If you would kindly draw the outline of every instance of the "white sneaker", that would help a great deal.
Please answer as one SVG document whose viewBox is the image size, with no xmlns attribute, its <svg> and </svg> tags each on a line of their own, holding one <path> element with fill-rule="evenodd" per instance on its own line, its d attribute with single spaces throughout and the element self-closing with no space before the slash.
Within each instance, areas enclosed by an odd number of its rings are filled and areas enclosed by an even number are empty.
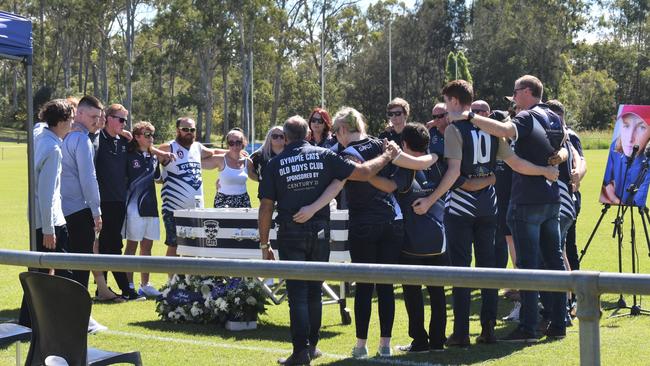
<svg viewBox="0 0 650 366">
<path fill-rule="evenodd" d="M 144 296 L 148 298 L 155 298 L 161 295 L 161 293 L 150 283 L 148 283 L 145 285 L 140 284 L 140 289 L 139 287 L 138 293 L 139 295 Z"/>
<path fill-rule="evenodd" d="M 88 333 L 90 334 L 94 334 L 98 332 L 104 331 L 108 329 L 107 327 L 99 323 L 91 317 L 89 319 L 88 329 Z"/>
<path fill-rule="evenodd" d="M 516 301 L 514 307 L 508 316 L 502 318 L 503 321 L 510 322 L 518 321 L 519 319 L 519 315 L 521 307 L 521 303 Z"/>
<path fill-rule="evenodd" d="M 44 361 L 44 365 L 47 366 L 70 366 L 67 362 L 63 357 L 51 355 L 47 357 Z"/>
</svg>

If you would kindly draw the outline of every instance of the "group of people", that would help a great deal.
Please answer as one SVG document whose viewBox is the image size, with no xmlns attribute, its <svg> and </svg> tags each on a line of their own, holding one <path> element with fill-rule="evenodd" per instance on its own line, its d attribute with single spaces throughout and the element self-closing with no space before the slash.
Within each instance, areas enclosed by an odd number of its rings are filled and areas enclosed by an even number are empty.
<svg viewBox="0 0 650 366">
<path fill-rule="evenodd" d="M 124 254 L 150 255 L 153 242 L 160 238 L 155 182 L 161 182 L 162 213 L 168 257 L 177 255 L 174 210 L 204 207 L 202 169 L 220 169 L 214 207 L 251 207 L 246 185 L 248 179 L 259 181 L 259 235 L 263 259 L 277 259 L 269 239 L 273 210 L 277 210 L 277 256 L 280 260 L 329 261 L 329 204 L 336 198 L 338 206 L 349 209 L 348 242 L 352 263 L 471 266 L 473 252 L 476 267 L 506 268 L 509 255 L 515 268 L 563 270 L 578 268 L 574 226 L 579 210 L 579 184 L 587 170 L 578 136 L 563 123 L 564 106 L 557 101 L 542 102 L 543 84 L 535 76 L 525 75 L 515 81 L 510 111 L 491 111 L 487 102 L 475 99 L 471 84 L 462 80 L 450 81 L 441 91 L 444 101 L 433 106 L 431 122 L 408 122 L 411 107 L 404 99 L 394 98 L 386 107 L 387 128 L 377 139 L 367 134 L 365 118 L 355 108 L 343 107 L 332 118 L 326 110 L 316 107 L 306 120 L 299 116 L 290 116 L 282 126 L 271 126 L 260 149 L 249 156 L 244 149 L 248 143 L 242 130 L 236 128 L 226 133 L 227 149 L 211 149 L 196 141 L 196 122 L 187 116 L 176 119 L 176 139 L 154 147 L 155 126 L 146 121 L 137 122 L 131 131 L 124 131 L 129 111 L 117 103 L 105 108 L 99 100 L 89 95 L 78 101 L 56 99 L 43 105 L 35 134 L 36 212 L 37 250 L 81 253 L 122 254 L 123 239 L 127 239 Z M 403 285 L 411 344 L 397 347 L 402 352 L 417 353 L 469 346 L 470 288 L 453 288 L 453 333 L 446 335 L 446 301 L 443 287 L 429 286 L 431 319 L 426 327 L 421 286 Z M 293 354 L 279 362 L 286 365 L 307 364 L 322 354 L 317 347 L 321 322 L 321 281 L 287 280 Z M 567 294 L 520 291 L 519 326 L 502 340 L 532 342 L 541 334 L 551 338 L 564 338 L 568 319 Z M 356 283 L 354 314 L 357 340 L 351 352 L 354 358 L 369 357 L 367 344 L 373 293 L 377 291 L 380 329 L 378 356 L 392 356 L 391 336 L 395 313 L 394 285 Z M 144 272 L 136 292 L 132 273 L 112 272 L 121 295 L 108 288 L 106 274 L 95 271 L 98 301 L 138 300 L 159 295 Z M 495 343 L 498 291 L 484 288 L 481 292 L 481 333 L 476 343 Z M 72 278 L 87 287 L 90 272 L 57 270 L 57 274 Z M 106 329 L 91 318 L 88 331 Z M 29 325 L 28 313 L 21 311 L 21 323 Z M 544 305 L 540 321 L 539 301 Z"/>
<path fill-rule="evenodd" d="M 348 241 L 352 263 L 471 266 L 473 255 L 476 267 L 506 268 L 509 255 L 515 268 L 560 270 L 578 269 L 575 241 L 575 224 L 580 205 L 578 188 L 587 170 L 578 136 L 564 124 L 564 106 L 557 100 L 542 103 L 543 85 L 537 77 L 525 75 L 515 81 L 510 111 L 492 111 L 485 101 L 475 99 L 471 84 L 462 80 L 451 81 L 440 91 L 445 101 L 435 105 L 432 111 L 433 119 L 425 124 L 409 122 L 410 106 L 404 99 L 396 98 L 386 106 L 387 128 L 377 139 L 367 135 L 364 117 L 354 108 L 344 107 L 322 128 L 314 129 L 314 113 L 327 122 L 329 114 L 321 109 L 312 113 L 308 122 L 298 115 L 288 118 L 282 128 L 286 142 L 284 149 L 265 150 L 271 158 L 261 171 L 259 191 L 260 204 L 259 215 L 260 248 L 264 259 L 276 259 L 276 254 L 269 240 L 272 212 L 277 209 L 277 253 L 280 260 L 327 261 L 329 257 L 329 201 L 342 198 L 349 214 Z M 443 287 L 429 286 L 431 317 L 427 328 L 424 317 L 424 301 L 421 286 L 404 285 L 403 289 L 412 343 L 395 348 L 406 353 L 441 351 L 448 347 L 469 347 L 470 288 L 453 288 L 453 332 L 446 336 L 446 301 Z M 519 325 L 499 340 L 509 342 L 535 342 L 541 337 L 564 338 L 574 302 L 573 294 L 520 291 L 515 309 L 509 317 L 519 319 Z M 321 320 L 321 281 L 287 280 L 293 354 L 278 361 L 286 365 L 308 364 L 322 353 L 317 347 Z M 352 358 L 366 358 L 369 354 L 367 343 L 373 293 L 377 293 L 380 333 L 377 356 L 392 356 L 391 336 L 395 312 L 394 285 L 356 283 L 354 313 L 357 340 L 351 351 Z M 480 332 L 475 343 L 496 343 L 498 290 L 481 289 Z M 314 131 L 326 131 L 330 135 L 313 137 Z M 280 126 L 275 126 L 268 134 L 279 134 Z"/>
<path fill-rule="evenodd" d="M 36 242 L 38 251 L 135 255 L 139 245 L 141 255 L 151 255 L 153 242 L 160 239 L 159 213 L 155 182 L 162 182 L 162 213 L 166 231 L 167 255 L 176 255 L 173 210 L 196 207 L 196 197 L 203 197 L 201 166 L 237 170 L 240 163 L 236 157 L 242 147 L 243 135 L 239 130 L 230 132 L 239 143 L 231 144 L 231 149 L 209 149 L 195 141 L 195 121 L 188 117 L 179 118 L 176 122 L 176 140 L 154 147 L 155 126 L 145 120 L 134 124 L 131 131 L 124 130 L 130 112 L 119 103 L 106 107 L 94 96 L 86 96 L 78 100 L 72 98 L 51 100 L 43 106 L 39 115 L 40 122 L 34 127 Z M 159 292 L 149 280 L 149 273 L 142 273 L 139 288 L 134 285 L 133 273 L 112 272 L 120 293 L 116 293 L 107 285 L 107 274 L 101 271 L 92 271 L 97 287 L 94 300 L 108 302 L 136 301 L 159 296 Z M 57 270 L 56 274 L 73 279 L 88 288 L 89 272 L 78 270 Z M 29 313 L 24 299 L 20 316 L 20 324 L 30 325 Z M 229 177 L 237 183 L 237 173 L 222 174 L 222 186 L 226 189 L 231 187 Z M 107 329 L 91 317 L 88 330 L 94 332 Z"/>
</svg>

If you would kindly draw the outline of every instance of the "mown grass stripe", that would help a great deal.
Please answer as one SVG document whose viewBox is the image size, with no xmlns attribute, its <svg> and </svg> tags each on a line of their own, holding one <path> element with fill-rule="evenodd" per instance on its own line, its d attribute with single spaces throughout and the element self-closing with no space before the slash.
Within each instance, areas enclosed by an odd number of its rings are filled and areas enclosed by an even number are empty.
<svg viewBox="0 0 650 366">
<path fill-rule="evenodd" d="M 200 346 L 225 348 L 246 351 L 256 351 L 281 355 L 290 355 L 291 349 L 283 349 L 247 346 L 240 345 L 229 343 L 221 343 L 206 341 L 179 338 L 167 337 L 120 331 L 112 330 L 108 330 L 101 333 L 149 340 L 154 340 L 164 342 L 182 343 Z M 422 362 L 418 362 L 403 360 L 393 357 L 391 358 L 372 358 L 357 360 L 359 361 L 382 364 L 413 366 L 444 366 L 443 364 Z M 323 356 L 332 359 L 340 360 L 349 358 L 350 357 L 341 355 L 323 352 Z"/>
</svg>

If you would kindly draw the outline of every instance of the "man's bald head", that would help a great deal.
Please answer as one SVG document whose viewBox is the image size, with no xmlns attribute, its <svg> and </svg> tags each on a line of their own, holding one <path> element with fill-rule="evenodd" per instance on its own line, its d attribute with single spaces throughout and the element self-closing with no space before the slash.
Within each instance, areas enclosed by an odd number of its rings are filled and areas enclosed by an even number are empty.
<svg viewBox="0 0 650 366">
<path fill-rule="evenodd" d="M 438 103 L 433 107 L 432 112 L 432 114 L 435 115 L 442 114 L 447 112 L 445 103 Z"/>
<path fill-rule="evenodd" d="M 475 100 L 471 105 L 471 110 L 475 113 L 482 116 L 487 117 L 490 115 L 491 110 L 489 105 L 486 101 L 482 100 Z"/>
<path fill-rule="evenodd" d="M 285 122 L 283 126 L 283 130 L 285 137 L 289 143 L 297 141 L 305 140 L 309 129 L 309 126 L 305 119 L 298 115 L 295 115 L 288 118 Z"/>
</svg>

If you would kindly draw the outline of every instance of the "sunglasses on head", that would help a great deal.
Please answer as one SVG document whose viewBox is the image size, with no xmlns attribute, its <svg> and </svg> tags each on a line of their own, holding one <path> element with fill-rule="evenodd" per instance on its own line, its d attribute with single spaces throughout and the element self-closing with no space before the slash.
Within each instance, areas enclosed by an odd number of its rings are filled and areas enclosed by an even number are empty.
<svg viewBox="0 0 650 366">
<path fill-rule="evenodd" d="M 320 118 L 313 117 L 310 119 L 310 123 L 322 124 L 325 122 Z"/>
<path fill-rule="evenodd" d="M 271 134 L 272 139 L 284 139 L 284 135 L 282 134 Z"/>
<path fill-rule="evenodd" d="M 196 132 L 196 128 L 192 127 L 180 127 L 179 129 L 184 132 L 188 133 L 189 132 L 193 133 Z"/>
<path fill-rule="evenodd" d="M 446 116 L 447 114 L 447 112 L 443 112 L 445 113 L 438 114 L 434 114 L 432 115 L 433 119 L 440 119 Z"/>
<path fill-rule="evenodd" d="M 125 124 L 127 122 L 127 118 L 120 117 L 118 116 L 111 115 L 109 116 L 115 119 L 117 119 L 121 122 L 119 123 Z"/>
<path fill-rule="evenodd" d="M 390 118 L 394 116 L 397 117 L 401 116 L 404 113 L 401 111 L 396 111 L 394 112 L 388 111 L 386 114 L 387 117 Z"/>
<path fill-rule="evenodd" d="M 241 146 L 243 143 L 243 141 L 241 140 L 228 140 L 227 142 L 228 146 Z"/>
</svg>

